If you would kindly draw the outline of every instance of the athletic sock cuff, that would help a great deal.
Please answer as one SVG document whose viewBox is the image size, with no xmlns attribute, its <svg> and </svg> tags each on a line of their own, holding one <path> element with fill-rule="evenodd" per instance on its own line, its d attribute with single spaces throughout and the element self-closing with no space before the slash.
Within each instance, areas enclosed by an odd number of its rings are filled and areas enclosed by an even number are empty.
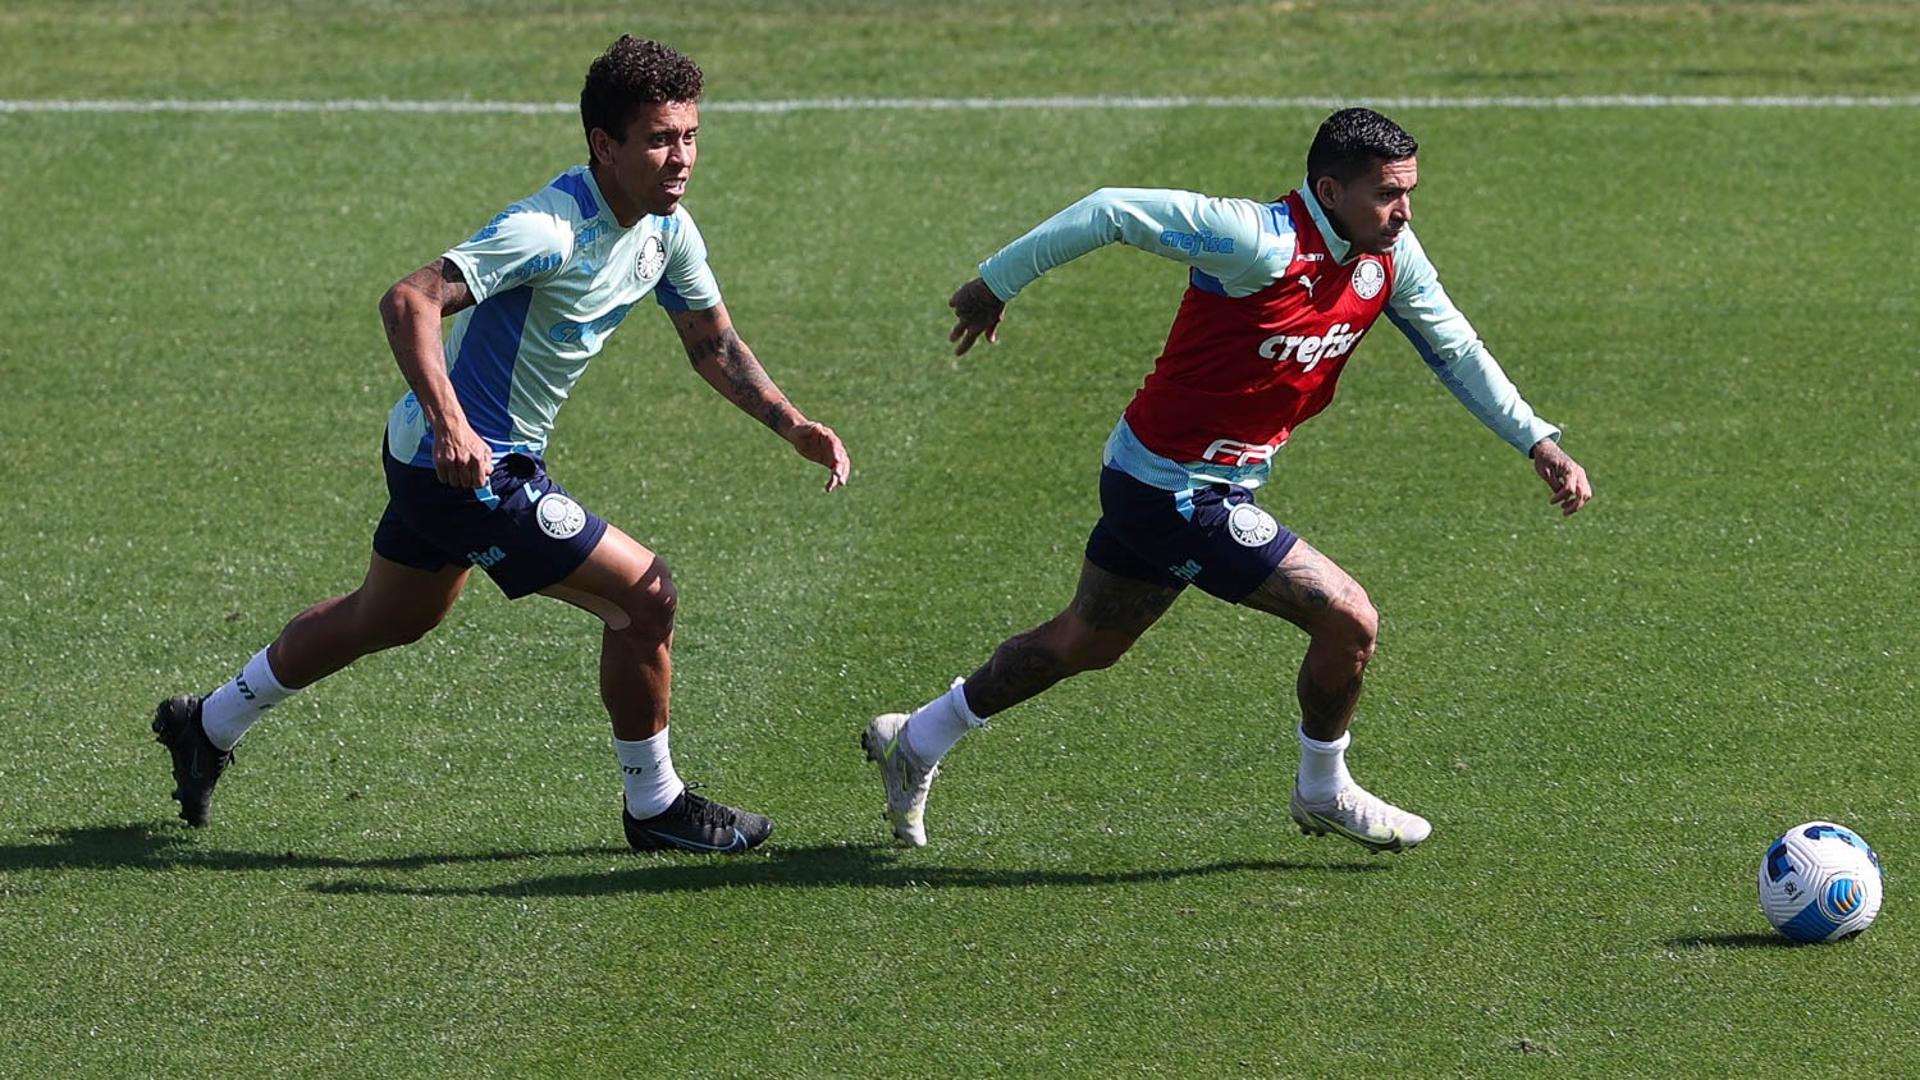
<svg viewBox="0 0 1920 1080">
<path fill-rule="evenodd" d="M 1343 732 L 1338 739 L 1330 741 L 1323 741 L 1314 739 L 1306 734 L 1303 728 L 1297 731 L 1298 740 L 1305 749 L 1326 753 L 1345 751 L 1351 743 L 1351 731 Z"/>
<path fill-rule="evenodd" d="M 269 654 L 270 646 L 261 649 L 252 662 L 246 666 L 252 681 L 266 683 L 264 687 L 256 685 L 255 690 L 265 689 L 282 697 L 290 696 L 296 691 L 285 686 L 273 670 Z"/>
<path fill-rule="evenodd" d="M 966 697 L 964 680 L 957 680 L 948 693 L 958 715 L 965 720 L 969 728 L 983 727 L 987 724 L 988 718 L 976 715 Z"/>
</svg>

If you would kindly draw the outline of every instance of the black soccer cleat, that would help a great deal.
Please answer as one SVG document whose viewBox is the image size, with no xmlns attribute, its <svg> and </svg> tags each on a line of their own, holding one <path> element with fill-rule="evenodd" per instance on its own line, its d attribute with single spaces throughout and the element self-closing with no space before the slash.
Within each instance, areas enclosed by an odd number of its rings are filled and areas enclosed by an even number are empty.
<svg viewBox="0 0 1920 1080">
<path fill-rule="evenodd" d="M 180 803 L 180 816 L 189 825 L 196 828 L 206 826 L 214 787 L 234 756 L 231 750 L 220 750 L 206 737 L 201 716 L 202 697 L 183 695 L 165 700 L 158 705 L 151 726 L 157 741 L 165 745 L 171 754 L 173 773 L 176 785 L 171 797 Z"/>
<path fill-rule="evenodd" d="M 626 810 L 624 796 L 622 802 L 624 831 L 630 845 L 635 851 L 678 850 L 700 853 L 739 853 L 747 851 L 765 841 L 773 830 L 773 823 L 764 816 L 719 804 L 699 795 L 689 786 L 661 814 L 645 819 L 637 819 Z"/>
</svg>

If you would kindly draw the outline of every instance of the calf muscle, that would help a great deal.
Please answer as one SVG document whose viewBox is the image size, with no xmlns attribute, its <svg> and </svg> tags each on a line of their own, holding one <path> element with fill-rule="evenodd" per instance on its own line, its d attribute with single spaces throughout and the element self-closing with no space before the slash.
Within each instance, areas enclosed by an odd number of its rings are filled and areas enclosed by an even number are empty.
<svg viewBox="0 0 1920 1080">
<path fill-rule="evenodd" d="M 1180 591 L 1115 575 L 1085 562 L 1075 596 L 1067 609 L 1044 624 L 1008 638 L 966 682 L 966 696 L 973 713 L 985 718 L 1030 698 L 1071 675 L 1112 665 L 1171 605 Z"/>
<path fill-rule="evenodd" d="M 1046 639 L 1051 622 L 1016 635 L 1003 642 L 985 664 L 967 679 L 966 692 L 969 706 L 978 717 L 987 717 L 1039 694 L 1072 673 L 1065 660 Z"/>
</svg>

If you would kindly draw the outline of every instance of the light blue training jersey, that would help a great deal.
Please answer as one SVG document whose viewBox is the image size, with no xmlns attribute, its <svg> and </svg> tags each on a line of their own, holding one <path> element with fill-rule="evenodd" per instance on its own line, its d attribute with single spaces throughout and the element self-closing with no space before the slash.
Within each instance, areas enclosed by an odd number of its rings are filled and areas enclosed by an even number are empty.
<svg viewBox="0 0 1920 1080">
<path fill-rule="evenodd" d="M 588 165 L 565 171 L 539 191 L 508 206 L 475 235 L 443 255 L 460 272 L 477 303 L 456 315 L 443 346 L 451 383 L 470 425 L 491 447 L 495 461 L 512 452 L 543 453 L 553 428 L 555 415 L 590 362 L 635 303 L 651 292 L 667 311 L 704 310 L 722 302 L 703 239 L 683 206 L 668 216 L 648 215 L 624 229 L 607 206 Z M 388 450 L 397 461 L 429 468 L 433 463 L 433 435 L 411 390 L 394 405 L 388 420 Z"/>
<path fill-rule="evenodd" d="M 1116 241 L 1189 266 L 1193 286 L 1235 298 L 1252 297 L 1284 276 L 1295 254 L 1295 232 L 1288 216 L 1259 201 L 1164 189 L 1103 188 L 1067 207 L 978 265 L 981 278 L 998 299 L 1010 301 L 1047 270 Z M 1545 437 L 1558 440 L 1561 430 L 1535 413 L 1442 287 L 1436 270 L 1409 226 L 1394 243 L 1394 288 L 1383 314 L 1413 345 L 1434 375 L 1481 423 L 1523 454 Z M 1258 487 L 1270 475 L 1269 459 L 1229 471 L 1204 462 L 1176 462 L 1147 450 L 1122 418 L 1108 439 L 1103 461 L 1148 484 L 1174 491 L 1220 481 Z M 1345 264 L 1356 256 L 1309 193 L 1303 200 L 1332 258 Z M 1311 192 L 1304 178 L 1299 190 Z"/>
</svg>

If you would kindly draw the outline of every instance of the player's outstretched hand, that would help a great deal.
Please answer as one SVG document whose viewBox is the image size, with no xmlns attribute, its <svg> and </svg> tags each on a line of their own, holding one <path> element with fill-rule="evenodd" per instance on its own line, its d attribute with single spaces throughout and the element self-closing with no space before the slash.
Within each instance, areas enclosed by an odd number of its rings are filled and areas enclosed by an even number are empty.
<svg viewBox="0 0 1920 1080">
<path fill-rule="evenodd" d="M 1563 516 L 1575 513 L 1593 498 L 1593 490 L 1585 470 L 1551 439 L 1544 439 L 1534 446 L 1530 454 L 1536 472 L 1551 489 L 1550 502 L 1562 509 Z"/>
<path fill-rule="evenodd" d="M 831 428 L 813 421 L 803 421 L 787 433 L 786 438 L 801 456 L 828 469 L 830 475 L 824 490 L 829 492 L 846 484 L 850 473 L 850 458 L 841 440 Z"/>
<path fill-rule="evenodd" d="M 950 299 L 949 303 L 958 320 L 948 340 L 956 343 L 955 355 L 964 355 L 984 333 L 989 343 L 997 343 L 997 328 L 1002 318 L 1005 305 L 980 278 L 976 277 L 958 289 Z"/>
<path fill-rule="evenodd" d="M 471 427 L 462 422 L 444 432 L 436 433 L 433 451 L 434 465 L 437 478 L 444 484 L 470 490 L 486 485 L 491 472 L 492 455 L 490 446 L 473 431 Z"/>
</svg>

